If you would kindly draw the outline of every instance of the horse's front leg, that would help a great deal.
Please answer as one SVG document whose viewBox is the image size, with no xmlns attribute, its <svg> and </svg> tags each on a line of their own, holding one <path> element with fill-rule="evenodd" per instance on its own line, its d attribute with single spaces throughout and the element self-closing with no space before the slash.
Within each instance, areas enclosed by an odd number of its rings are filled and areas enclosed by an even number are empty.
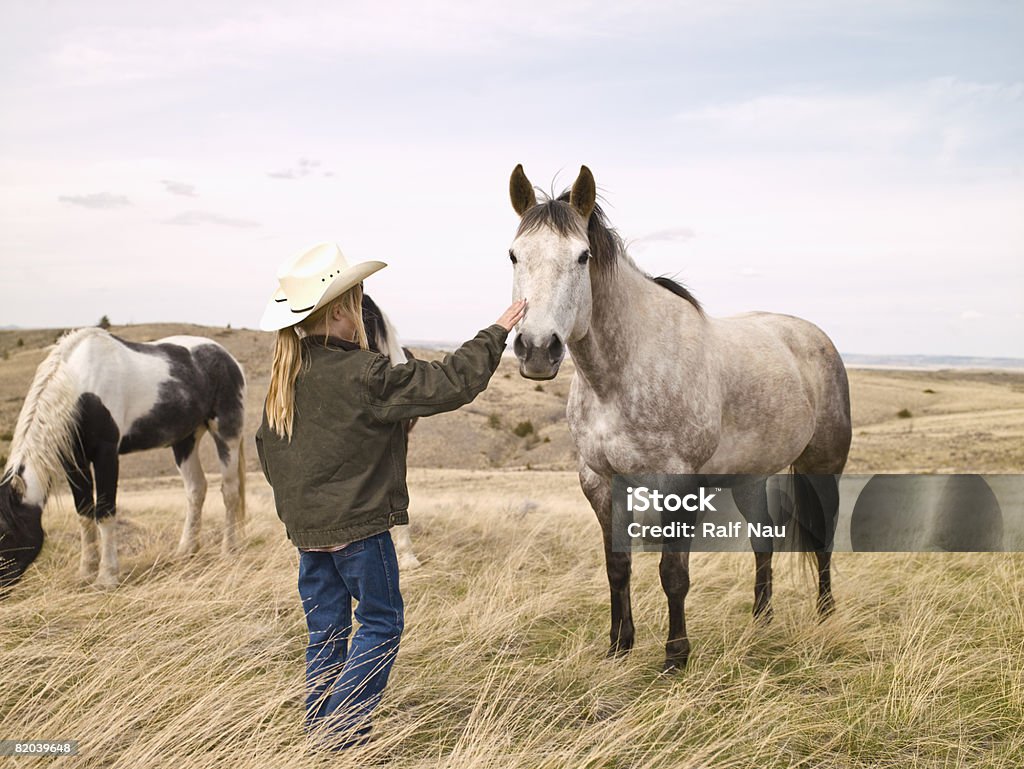
<svg viewBox="0 0 1024 769">
<path fill-rule="evenodd" d="M 185 523 L 176 553 L 179 558 L 197 553 L 199 546 L 198 536 L 201 526 L 201 514 L 207 490 L 207 482 L 199 458 L 198 443 L 206 431 L 202 427 L 191 436 L 173 445 L 174 458 L 184 483 L 187 505 Z"/>
<path fill-rule="evenodd" d="M 81 531 L 80 578 L 91 579 L 96 572 L 99 564 L 98 530 L 95 517 L 95 505 L 93 477 L 89 460 L 80 441 L 74 441 L 74 454 L 64 460 L 64 467 L 76 508 Z"/>
<path fill-rule="evenodd" d="M 690 645 L 687 634 L 685 620 L 685 599 L 690 586 L 689 569 L 689 549 L 687 544 L 672 546 L 666 545 L 662 553 L 660 568 L 661 583 L 668 602 L 669 620 L 669 628 L 663 672 L 669 672 L 686 667 L 690 653 Z"/>
<path fill-rule="evenodd" d="M 100 541 L 100 556 L 98 574 L 94 584 L 98 587 L 116 587 L 119 583 L 119 567 L 116 537 L 116 497 L 119 469 L 118 449 L 116 444 L 111 443 L 100 446 L 93 459 L 96 493 L 95 519 Z M 83 540 L 87 535 L 83 531 Z"/>
<path fill-rule="evenodd" d="M 684 535 L 676 538 L 666 538 L 662 545 L 662 556 L 659 569 L 662 588 L 667 598 L 669 618 L 669 628 L 663 672 L 670 672 L 683 669 L 687 665 L 691 648 L 687 633 L 685 617 L 685 600 L 690 587 L 689 561 L 692 538 Z M 673 469 L 680 478 L 666 477 L 666 483 L 682 498 L 691 493 L 698 493 L 702 483 L 687 463 Z M 661 525 L 678 524 L 691 527 L 697 526 L 696 512 L 683 509 L 672 512 L 667 509 L 661 513 Z"/>
<path fill-rule="evenodd" d="M 583 465 L 580 471 L 581 486 L 602 527 L 607 575 L 610 591 L 611 622 L 609 656 L 618 656 L 629 652 L 633 646 L 635 633 L 631 609 L 630 582 L 631 574 L 631 552 L 615 552 L 613 548 L 611 482 Z"/>
</svg>

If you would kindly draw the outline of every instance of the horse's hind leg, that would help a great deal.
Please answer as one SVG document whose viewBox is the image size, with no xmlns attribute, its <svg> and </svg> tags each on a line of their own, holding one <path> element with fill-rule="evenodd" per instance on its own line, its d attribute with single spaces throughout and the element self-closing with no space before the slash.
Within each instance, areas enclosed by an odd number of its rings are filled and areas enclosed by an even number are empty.
<svg viewBox="0 0 1024 769">
<path fill-rule="evenodd" d="M 116 497 L 119 468 L 118 448 L 116 444 L 106 443 L 97 448 L 93 458 L 96 494 L 95 516 L 101 546 L 98 575 L 94 584 L 99 587 L 116 587 L 119 582 L 119 567 L 116 536 Z"/>
<path fill-rule="evenodd" d="M 794 484 L 795 508 L 803 512 L 804 521 L 810 523 L 810 530 L 806 535 L 813 544 L 818 578 L 817 612 L 823 620 L 833 613 L 835 607 L 831 583 L 831 549 L 839 503 L 838 475 L 826 472 L 810 474 L 795 464 Z"/>
<path fill-rule="evenodd" d="M 98 530 L 95 517 L 94 487 L 91 466 L 80 441 L 74 441 L 74 455 L 64 460 L 64 467 L 78 515 L 81 532 L 80 576 L 84 579 L 92 578 L 99 565 Z"/>
<path fill-rule="evenodd" d="M 175 460 L 184 483 L 187 504 L 186 517 L 180 541 L 176 553 L 179 558 L 194 554 L 199 548 L 198 536 L 201 526 L 201 515 L 207 489 L 207 483 L 199 457 L 198 444 L 205 432 L 205 428 L 198 428 L 195 433 L 172 446 Z"/>
<path fill-rule="evenodd" d="M 213 431 L 213 435 L 222 471 L 221 489 L 225 510 L 225 523 L 222 550 L 225 555 L 235 552 L 238 548 L 238 540 L 241 535 L 245 517 L 244 480 L 244 457 L 241 436 L 228 441 Z"/>
<path fill-rule="evenodd" d="M 392 532 L 394 536 L 394 543 L 397 553 L 399 566 L 401 570 L 412 570 L 420 567 L 421 563 L 414 552 L 408 524 L 393 527 Z"/>
<path fill-rule="evenodd" d="M 755 620 L 767 624 L 771 622 L 773 612 L 771 604 L 772 588 L 772 559 L 774 543 L 771 537 L 752 537 L 751 543 L 755 559 L 755 575 L 753 613 Z M 732 487 L 732 495 L 738 509 L 748 523 L 769 526 L 773 525 L 768 509 L 767 486 L 767 478 L 759 477 L 748 482 Z"/>
</svg>

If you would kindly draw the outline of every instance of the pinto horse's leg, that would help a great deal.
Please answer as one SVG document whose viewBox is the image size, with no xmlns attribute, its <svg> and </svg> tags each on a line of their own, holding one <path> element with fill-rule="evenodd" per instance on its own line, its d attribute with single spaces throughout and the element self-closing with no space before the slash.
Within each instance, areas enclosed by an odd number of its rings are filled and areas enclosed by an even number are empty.
<svg viewBox="0 0 1024 769">
<path fill-rule="evenodd" d="M 73 456 L 64 459 L 64 468 L 70 487 L 78 516 L 81 532 L 80 576 L 84 579 L 91 579 L 97 570 L 99 562 L 98 533 L 95 515 L 94 485 L 90 462 L 80 441 L 74 441 Z"/>
<path fill-rule="evenodd" d="M 116 497 L 119 469 L 118 448 L 116 444 L 105 443 L 96 448 L 93 459 L 96 493 L 95 517 L 98 528 L 101 548 L 98 574 L 94 584 L 99 587 L 116 587 L 119 582 L 119 567 L 116 537 Z"/>
<path fill-rule="evenodd" d="M 416 569 L 420 567 L 421 563 L 414 552 L 410 532 L 409 524 L 404 524 L 393 527 L 392 532 L 400 569 L 404 571 Z"/>
<path fill-rule="evenodd" d="M 579 474 L 582 489 L 593 509 L 602 528 L 607 574 L 610 589 L 611 621 L 609 656 L 618 656 L 629 652 L 633 646 L 635 633 L 631 610 L 630 582 L 631 572 L 631 552 L 614 552 L 612 541 L 612 505 L 610 480 L 592 471 L 589 467 L 582 465 Z"/>
<path fill-rule="evenodd" d="M 198 536 L 201 526 L 201 513 L 207 490 L 207 483 L 199 457 L 198 444 L 205 432 L 205 428 L 200 428 L 190 436 L 172 446 L 175 460 L 184 483 L 187 503 L 186 518 L 176 556 L 183 557 L 196 553 L 199 547 Z"/>
<path fill-rule="evenodd" d="M 772 537 L 751 537 L 751 545 L 754 551 L 755 563 L 755 576 L 753 612 L 754 619 L 765 624 L 771 623 L 773 613 L 771 605 L 772 587 L 772 558 L 774 543 Z M 769 515 L 766 477 L 758 477 L 748 482 L 732 487 L 732 495 L 738 509 L 748 523 L 772 526 L 773 522 Z"/>
<path fill-rule="evenodd" d="M 213 435 L 222 471 L 221 491 L 225 509 L 225 524 L 222 551 L 225 556 L 238 550 L 238 541 L 244 522 L 244 459 L 241 438 L 237 437 L 228 441 L 213 431 Z"/>
</svg>

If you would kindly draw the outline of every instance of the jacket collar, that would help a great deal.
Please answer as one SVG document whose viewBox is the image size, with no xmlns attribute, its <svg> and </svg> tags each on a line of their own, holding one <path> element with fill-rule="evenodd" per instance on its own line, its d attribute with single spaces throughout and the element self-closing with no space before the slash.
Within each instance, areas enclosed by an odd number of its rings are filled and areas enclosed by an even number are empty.
<svg viewBox="0 0 1024 769">
<path fill-rule="evenodd" d="M 334 336 L 316 335 L 307 336 L 302 339 L 303 344 L 309 347 L 315 347 L 349 351 L 355 351 L 360 349 L 357 343 Z"/>
</svg>

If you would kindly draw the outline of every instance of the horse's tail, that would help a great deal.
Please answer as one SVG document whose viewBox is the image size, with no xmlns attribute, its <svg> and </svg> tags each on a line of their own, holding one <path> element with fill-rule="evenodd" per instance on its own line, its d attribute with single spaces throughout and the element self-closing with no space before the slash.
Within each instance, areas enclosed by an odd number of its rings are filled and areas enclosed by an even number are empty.
<svg viewBox="0 0 1024 769">
<path fill-rule="evenodd" d="M 239 440 L 239 523 L 246 523 L 246 440 L 244 435 Z"/>
<path fill-rule="evenodd" d="M 795 467 L 790 467 L 790 477 L 792 484 L 792 508 L 786 536 L 788 550 L 804 553 L 810 562 L 816 562 L 814 552 L 832 549 L 838 513 L 838 481 L 835 475 L 810 475 L 799 472 Z"/>
<path fill-rule="evenodd" d="M 391 361 L 392 365 L 400 365 L 409 361 L 405 350 L 399 342 L 397 331 L 391 322 L 385 314 L 381 311 L 381 316 L 383 323 L 383 338 L 381 348 L 381 352 L 388 356 Z"/>
</svg>

